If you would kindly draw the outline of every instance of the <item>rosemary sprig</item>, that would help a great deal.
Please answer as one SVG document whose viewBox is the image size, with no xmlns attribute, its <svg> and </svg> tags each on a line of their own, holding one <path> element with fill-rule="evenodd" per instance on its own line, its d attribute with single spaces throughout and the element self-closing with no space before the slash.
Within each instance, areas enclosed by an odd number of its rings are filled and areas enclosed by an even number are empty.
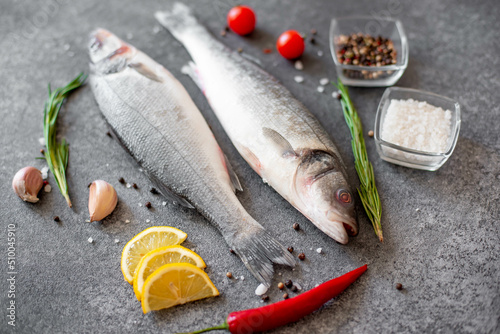
<svg viewBox="0 0 500 334">
<path fill-rule="evenodd" d="M 381 242 L 383 242 L 383 238 L 381 222 L 381 216 L 382 212 L 380 198 L 376 187 L 374 174 L 372 165 L 369 161 L 364 141 L 361 121 L 352 103 L 347 89 L 342 83 L 339 78 L 337 86 L 341 94 L 340 100 L 343 110 L 345 120 L 350 130 L 352 138 L 351 144 L 355 161 L 355 168 L 360 180 L 360 185 L 358 192 L 367 215 L 372 224 L 376 234 Z"/>
<path fill-rule="evenodd" d="M 44 135 L 46 148 L 44 155 L 50 169 L 55 178 L 60 191 L 66 200 L 69 207 L 73 207 L 69 197 L 66 176 L 66 169 L 68 164 L 69 152 L 69 146 L 64 137 L 59 143 L 56 139 L 56 125 L 58 114 L 65 99 L 69 93 L 82 85 L 86 79 L 86 75 L 80 73 L 76 78 L 64 87 L 51 90 L 50 83 L 48 86 L 49 99 L 45 102 L 44 115 Z"/>
</svg>

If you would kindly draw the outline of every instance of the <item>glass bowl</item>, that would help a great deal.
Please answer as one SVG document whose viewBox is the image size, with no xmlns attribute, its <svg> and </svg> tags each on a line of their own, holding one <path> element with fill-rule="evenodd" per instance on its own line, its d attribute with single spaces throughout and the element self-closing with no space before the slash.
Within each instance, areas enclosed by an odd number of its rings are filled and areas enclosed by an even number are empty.
<svg viewBox="0 0 500 334">
<path fill-rule="evenodd" d="M 333 18 L 330 27 L 330 36 L 329 40 L 331 53 L 335 64 L 338 76 L 342 81 L 344 85 L 354 86 L 375 87 L 382 87 L 394 85 L 402 75 L 407 66 L 409 53 L 407 39 L 402 25 L 399 20 L 388 18 L 383 18 L 372 16 L 351 16 L 353 17 Z M 392 40 L 397 54 L 397 62 L 392 65 L 387 65 L 378 67 L 354 65 L 348 65 L 340 63 L 337 57 L 337 52 L 340 50 L 337 44 L 340 35 L 351 35 L 361 33 L 368 34 L 374 37 L 381 36 Z"/>
<path fill-rule="evenodd" d="M 403 166 L 430 171 L 434 171 L 440 168 L 448 159 L 451 155 L 456 145 L 460 129 L 460 107 L 459 103 L 451 99 L 432 93 L 408 88 L 392 87 L 386 89 L 379 104 L 376 116 L 374 136 L 377 150 L 381 158 L 386 161 Z M 383 126 L 388 108 L 392 99 L 403 100 L 411 99 L 419 101 L 424 101 L 434 106 L 451 111 L 451 129 L 445 152 L 441 153 L 436 153 L 417 150 L 401 146 L 385 141 L 381 138 Z"/>
</svg>

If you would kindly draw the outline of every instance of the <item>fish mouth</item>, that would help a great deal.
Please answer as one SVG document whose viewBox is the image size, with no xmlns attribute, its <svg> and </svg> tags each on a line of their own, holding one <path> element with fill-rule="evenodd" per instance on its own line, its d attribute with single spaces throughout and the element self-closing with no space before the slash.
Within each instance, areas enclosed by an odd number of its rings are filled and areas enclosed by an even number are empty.
<svg viewBox="0 0 500 334">
<path fill-rule="evenodd" d="M 96 64 L 105 59 L 111 59 L 118 55 L 124 55 L 132 51 L 132 47 L 107 30 L 102 28 L 98 28 L 90 33 L 89 38 L 88 48 L 90 57 L 92 63 Z"/>
<path fill-rule="evenodd" d="M 351 217 L 343 215 L 335 211 L 331 210 L 326 214 L 327 221 L 323 224 L 319 224 L 320 229 L 332 238 L 338 242 L 342 244 L 347 244 L 349 240 L 349 236 L 356 236 L 358 233 L 358 227 L 357 223 L 355 219 Z"/>
</svg>

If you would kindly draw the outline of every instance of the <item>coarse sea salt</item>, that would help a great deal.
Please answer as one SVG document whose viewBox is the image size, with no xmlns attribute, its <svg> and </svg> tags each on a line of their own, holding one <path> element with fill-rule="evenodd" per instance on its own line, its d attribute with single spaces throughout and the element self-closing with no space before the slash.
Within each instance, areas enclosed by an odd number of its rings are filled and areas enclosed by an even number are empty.
<svg viewBox="0 0 500 334">
<path fill-rule="evenodd" d="M 255 293 L 256 295 L 260 296 L 265 294 L 268 290 L 268 288 L 263 284 L 261 284 L 256 288 Z"/>
<path fill-rule="evenodd" d="M 304 80 L 305 79 L 301 76 L 295 76 L 294 79 L 297 83 L 302 83 Z"/>
<path fill-rule="evenodd" d="M 412 99 L 404 100 L 397 100 L 393 99 L 391 101 L 382 124 L 381 139 L 388 142 L 404 147 L 417 150 L 436 153 L 443 153 L 446 151 L 451 133 L 451 124 L 452 114 L 450 110 L 443 110 L 442 108 L 431 105 L 424 101 L 417 101 Z"/>
<path fill-rule="evenodd" d="M 303 70 L 304 68 L 302 61 L 298 60 L 294 63 L 294 65 L 295 69 L 299 70 Z"/>
<path fill-rule="evenodd" d="M 317 90 L 319 93 L 323 93 L 325 89 L 323 86 L 319 86 L 318 85 Z"/>
<path fill-rule="evenodd" d="M 326 85 L 329 83 L 329 79 L 327 78 L 321 78 L 323 79 L 319 79 L 321 80 L 319 81 L 321 85 L 325 86 Z"/>
</svg>

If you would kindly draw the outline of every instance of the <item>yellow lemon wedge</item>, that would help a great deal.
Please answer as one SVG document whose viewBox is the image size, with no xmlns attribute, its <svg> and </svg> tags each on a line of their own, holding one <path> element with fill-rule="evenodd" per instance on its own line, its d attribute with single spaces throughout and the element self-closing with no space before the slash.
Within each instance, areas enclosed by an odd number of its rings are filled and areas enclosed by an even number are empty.
<svg viewBox="0 0 500 334">
<path fill-rule="evenodd" d="M 125 280 L 131 284 L 133 283 L 134 274 L 139 263 L 143 256 L 152 250 L 166 246 L 177 245 L 183 242 L 187 237 L 186 233 L 178 229 L 167 226 L 153 226 L 139 233 L 126 244 L 122 252 L 121 263 L 121 269 L 124 276 Z"/>
<path fill-rule="evenodd" d="M 188 263 L 203 269 L 206 265 L 202 258 L 194 252 L 188 249 L 178 245 L 173 246 L 168 246 L 159 248 L 151 251 L 144 256 L 139 263 L 134 274 L 133 285 L 135 294 L 138 300 L 141 301 L 141 293 L 145 280 L 157 269 L 166 264 L 175 263 Z"/>
<path fill-rule="evenodd" d="M 154 271 L 146 280 L 143 286 L 142 295 L 142 307 L 144 314 L 154 310 L 158 310 L 209 297 L 218 296 L 219 292 L 205 272 L 201 269 L 191 264 L 185 263 L 177 263 L 173 264 L 167 264 Z"/>
</svg>

